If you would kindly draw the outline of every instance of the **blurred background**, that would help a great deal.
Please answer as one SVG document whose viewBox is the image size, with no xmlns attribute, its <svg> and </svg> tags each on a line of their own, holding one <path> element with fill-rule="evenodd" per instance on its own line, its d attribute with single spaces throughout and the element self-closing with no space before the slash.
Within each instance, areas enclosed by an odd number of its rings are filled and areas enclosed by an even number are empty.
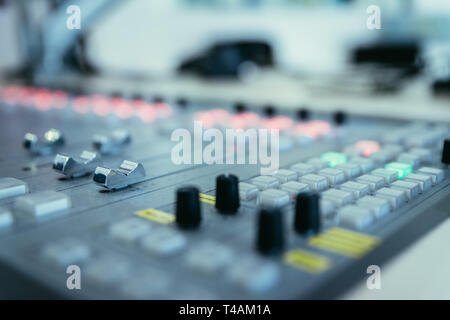
<svg viewBox="0 0 450 320">
<path fill-rule="evenodd" d="M 435 99 L 449 93 L 450 67 L 450 1 L 446 0 L 82 0 L 76 1 L 52 0 L 0 0 L 0 77 L 6 81 L 18 79 L 34 85 L 52 85 L 82 86 L 82 82 L 92 89 L 92 83 L 80 79 L 95 79 L 95 89 L 113 92 L 118 85 L 129 94 L 141 94 L 150 90 L 151 94 L 209 98 L 213 97 L 225 100 L 246 100 L 256 103 L 276 103 L 287 107 L 305 103 L 321 108 L 325 105 L 344 105 L 354 111 L 374 112 L 374 105 L 366 97 L 376 97 L 376 105 L 385 105 L 390 110 L 393 104 L 404 104 L 403 100 L 385 101 L 385 97 L 400 96 L 417 103 L 418 99 L 422 107 L 432 99 L 436 117 L 449 116 L 446 99 Z M 71 5 L 79 5 L 81 12 L 81 29 L 67 29 L 66 21 L 70 15 L 66 10 Z M 373 12 L 368 9 L 373 5 L 380 7 L 381 29 L 367 28 Z M 421 107 L 410 107 L 412 117 L 422 117 Z M 397 116 L 405 116 L 405 110 L 391 112 Z"/>
</svg>

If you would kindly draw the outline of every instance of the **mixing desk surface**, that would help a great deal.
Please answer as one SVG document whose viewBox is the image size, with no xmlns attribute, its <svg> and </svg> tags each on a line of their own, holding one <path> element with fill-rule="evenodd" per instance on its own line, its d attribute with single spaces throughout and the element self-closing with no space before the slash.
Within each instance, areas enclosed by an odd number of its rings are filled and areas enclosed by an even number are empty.
<svg viewBox="0 0 450 320">
<path fill-rule="evenodd" d="M 18 86 L 5 86 L 0 89 L 0 280 L 4 297 L 140 299 L 261 299 L 328 298 L 340 295 L 359 279 L 366 277 L 368 266 L 382 264 L 450 215 L 449 123 L 410 122 L 384 118 L 364 118 L 337 112 L 333 114 L 318 114 L 304 109 L 297 112 L 222 103 L 211 104 L 153 99 L 129 99 L 99 95 L 74 95 L 67 92 Z M 185 161 L 174 161 L 174 153 L 180 140 L 173 139 L 177 129 L 185 129 L 194 136 L 198 133 L 193 120 L 201 121 L 204 131 L 215 127 L 220 134 L 230 128 L 245 130 L 251 128 L 279 130 L 279 140 L 270 142 L 279 149 L 279 168 L 267 174 L 265 164 L 232 164 L 237 147 L 228 149 L 225 156 L 212 163 L 197 155 L 195 141 L 182 156 Z M 68 279 L 75 269 L 81 273 L 81 290 L 71 290 Z M 251 138 L 247 136 L 240 144 L 247 147 Z M 204 147 L 213 139 L 202 136 Z"/>
</svg>

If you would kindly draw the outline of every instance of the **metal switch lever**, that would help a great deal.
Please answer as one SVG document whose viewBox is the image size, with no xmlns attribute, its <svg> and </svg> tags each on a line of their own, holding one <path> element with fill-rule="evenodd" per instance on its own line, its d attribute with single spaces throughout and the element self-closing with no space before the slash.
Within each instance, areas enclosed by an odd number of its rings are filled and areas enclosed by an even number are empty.
<svg viewBox="0 0 450 320">
<path fill-rule="evenodd" d="M 122 129 L 115 129 L 110 136 L 100 135 L 95 135 L 93 138 L 93 144 L 94 148 L 103 154 L 115 154 L 119 153 L 124 146 L 131 143 L 131 137 L 130 133 L 126 130 Z"/>
<path fill-rule="evenodd" d="M 45 133 L 43 138 L 41 139 L 38 138 L 37 135 L 30 133 L 25 133 L 24 140 L 23 144 L 25 148 L 29 150 L 32 154 L 39 155 L 47 155 L 53 153 L 55 149 L 63 145 L 65 141 L 62 133 L 58 130 L 54 129 L 50 129 Z"/>
<path fill-rule="evenodd" d="M 118 169 L 111 169 L 99 166 L 95 170 L 93 180 L 98 184 L 110 190 L 121 189 L 140 182 L 143 181 L 146 175 L 145 170 L 142 164 L 126 160 L 124 160 Z"/>
<path fill-rule="evenodd" d="M 72 157 L 65 155 L 61 154 L 57 154 L 54 160 L 53 169 L 59 171 L 65 175 L 69 177 L 75 178 L 79 177 L 93 173 L 97 166 L 101 165 L 101 161 L 100 156 L 98 153 L 84 150 L 79 157 Z"/>
</svg>

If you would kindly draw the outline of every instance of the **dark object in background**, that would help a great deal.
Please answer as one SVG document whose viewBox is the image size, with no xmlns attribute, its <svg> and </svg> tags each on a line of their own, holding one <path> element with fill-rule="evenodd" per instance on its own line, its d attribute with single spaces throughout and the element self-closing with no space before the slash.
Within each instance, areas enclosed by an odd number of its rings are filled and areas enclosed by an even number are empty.
<svg viewBox="0 0 450 320">
<path fill-rule="evenodd" d="M 200 55 L 189 59 L 182 63 L 177 70 L 182 73 L 191 73 L 210 78 L 237 78 L 239 75 L 239 68 L 243 62 L 251 62 L 260 67 L 274 66 L 273 50 L 269 44 L 261 41 L 236 41 L 234 42 L 226 42 L 218 43 L 214 45 L 204 53 Z"/>
<path fill-rule="evenodd" d="M 418 42 L 413 40 L 401 41 L 397 39 L 392 41 L 376 42 L 371 44 L 358 47 L 354 49 L 351 59 L 353 63 L 359 66 L 371 66 L 376 68 L 375 72 L 370 68 L 366 70 L 369 76 L 373 81 L 373 85 L 376 92 L 390 93 L 395 92 L 401 88 L 403 83 L 411 78 L 420 74 L 423 69 L 424 65 L 421 53 L 421 48 Z"/>
<path fill-rule="evenodd" d="M 371 45 L 359 47 L 354 50 L 352 60 L 356 64 L 362 64 L 366 63 L 379 64 L 387 67 L 398 68 L 411 68 L 415 65 L 417 71 L 420 69 L 418 63 L 421 51 L 417 42 L 407 42 L 403 43 L 399 42 L 383 42 L 381 43 L 375 43 Z"/>
<path fill-rule="evenodd" d="M 433 94 L 438 95 L 443 95 L 450 96 L 450 77 L 447 79 L 441 79 L 435 80 L 432 84 L 432 90 Z"/>
</svg>

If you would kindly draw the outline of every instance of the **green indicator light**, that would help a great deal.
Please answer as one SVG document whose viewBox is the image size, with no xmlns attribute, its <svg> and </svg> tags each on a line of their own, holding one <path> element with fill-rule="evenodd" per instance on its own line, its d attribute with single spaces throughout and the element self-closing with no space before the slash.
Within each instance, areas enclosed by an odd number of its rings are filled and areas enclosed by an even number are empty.
<svg viewBox="0 0 450 320">
<path fill-rule="evenodd" d="M 397 171 L 399 180 L 400 179 L 402 179 L 412 173 L 412 166 L 408 164 L 399 162 L 391 162 L 385 166 L 385 169 L 393 170 Z"/>
<path fill-rule="evenodd" d="M 334 167 L 340 164 L 346 163 L 347 161 L 347 155 L 343 153 L 335 152 L 327 152 L 321 155 L 321 159 L 329 162 L 330 167 Z"/>
</svg>

